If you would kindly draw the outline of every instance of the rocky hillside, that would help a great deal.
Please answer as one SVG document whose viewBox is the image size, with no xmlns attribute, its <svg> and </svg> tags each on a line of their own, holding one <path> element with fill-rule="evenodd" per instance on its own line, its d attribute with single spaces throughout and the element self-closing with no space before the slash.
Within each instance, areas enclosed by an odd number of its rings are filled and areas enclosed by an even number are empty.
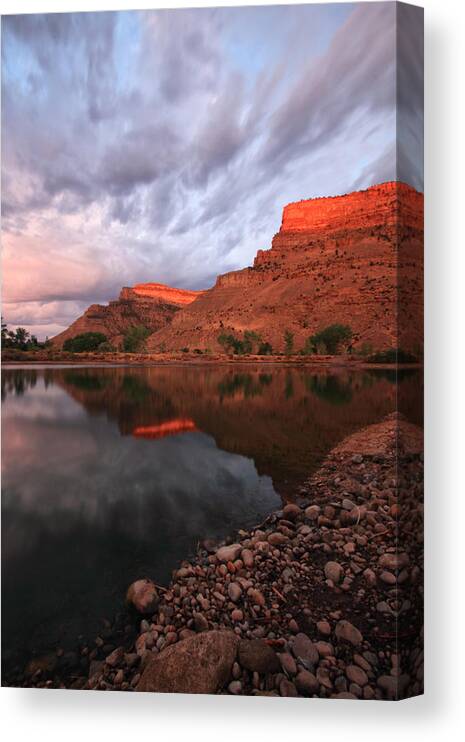
<svg viewBox="0 0 465 742">
<path fill-rule="evenodd" d="M 354 332 L 354 348 L 368 343 L 375 350 L 397 347 L 416 352 L 422 345 L 423 301 L 423 195 L 404 183 L 388 182 L 362 191 L 335 197 L 313 199 L 290 204 L 284 208 L 281 228 L 272 241 L 271 249 L 258 251 L 253 266 L 219 276 L 214 287 L 177 313 L 170 324 L 157 329 L 148 341 L 148 349 L 155 351 L 162 347 L 172 351 L 183 347 L 219 350 L 217 338 L 222 333 L 231 333 L 240 338 L 245 330 L 254 330 L 278 352 L 284 349 L 284 330 L 289 329 L 294 335 L 294 349 L 299 350 L 311 334 L 335 322 L 349 324 Z"/>
<path fill-rule="evenodd" d="M 127 330 L 133 326 L 142 325 L 155 332 L 168 325 L 179 310 L 195 300 L 203 292 L 198 292 L 175 288 L 156 283 L 147 283 L 123 288 L 117 300 L 112 301 L 107 305 L 93 304 L 66 330 L 53 338 L 52 344 L 60 349 L 66 340 L 84 332 L 102 332 L 118 348 Z"/>
</svg>

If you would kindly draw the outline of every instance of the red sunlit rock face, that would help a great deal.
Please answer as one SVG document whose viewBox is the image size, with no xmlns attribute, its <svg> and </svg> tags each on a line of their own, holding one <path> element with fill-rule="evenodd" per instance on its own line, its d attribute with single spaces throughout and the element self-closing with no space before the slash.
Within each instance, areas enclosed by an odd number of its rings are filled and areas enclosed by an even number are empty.
<svg viewBox="0 0 465 742">
<path fill-rule="evenodd" d="M 153 425 L 139 426 L 133 429 L 132 435 L 137 438 L 154 439 L 158 439 L 183 433 L 196 431 L 197 429 L 193 420 L 184 418 L 180 418 Z"/>
<path fill-rule="evenodd" d="M 394 182 L 388 182 L 362 191 L 340 196 L 311 199 L 292 203 L 284 207 L 280 233 L 305 231 L 313 233 L 322 232 L 328 234 L 334 231 L 373 228 L 380 224 L 394 226 L 401 220 L 404 227 L 423 229 L 423 195 L 417 192 L 406 184 Z"/>
<path fill-rule="evenodd" d="M 123 289 L 120 296 L 121 299 L 124 291 L 131 291 L 138 296 L 152 298 L 168 304 L 172 304 L 180 306 L 188 305 L 204 292 L 202 291 L 194 291 L 170 287 L 159 283 L 144 283 L 142 284 L 137 284 L 131 289 Z"/>
<path fill-rule="evenodd" d="M 284 351 L 284 332 L 289 329 L 294 335 L 294 350 L 299 351 L 311 334 L 335 322 L 349 324 L 354 332 L 354 349 L 364 346 L 377 350 L 395 347 L 418 352 L 422 345 L 423 307 L 423 195 L 404 183 L 390 182 L 342 196 L 313 199 L 292 203 L 284 207 L 280 231 L 273 237 L 271 249 L 258 250 L 253 266 L 219 276 L 214 287 L 176 315 L 170 325 L 154 333 L 148 341 L 149 349 L 209 348 L 218 351 L 218 335 L 231 332 L 239 338 L 246 329 L 255 331 L 277 351 Z"/>
</svg>

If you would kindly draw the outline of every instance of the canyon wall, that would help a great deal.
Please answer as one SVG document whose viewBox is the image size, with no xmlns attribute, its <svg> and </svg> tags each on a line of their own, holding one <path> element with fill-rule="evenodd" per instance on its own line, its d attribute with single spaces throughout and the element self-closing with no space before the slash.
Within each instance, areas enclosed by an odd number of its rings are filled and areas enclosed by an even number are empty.
<svg viewBox="0 0 465 742">
<path fill-rule="evenodd" d="M 297 352 L 313 333 L 335 322 L 349 324 L 354 332 L 353 348 L 371 347 L 374 351 L 396 347 L 419 353 L 422 347 L 423 307 L 423 195 L 404 183 L 390 182 L 342 196 L 306 200 L 290 204 L 284 208 L 281 227 L 273 239 L 271 249 L 258 251 L 253 266 L 219 276 L 214 287 L 204 293 L 174 316 L 172 322 L 154 333 L 148 340 L 149 350 L 176 350 L 184 347 L 219 350 L 218 337 L 221 333 L 231 333 L 240 338 L 245 330 L 254 330 L 278 352 L 284 351 L 284 332 L 289 329 L 294 335 L 294 348 Z"/>
</svg>

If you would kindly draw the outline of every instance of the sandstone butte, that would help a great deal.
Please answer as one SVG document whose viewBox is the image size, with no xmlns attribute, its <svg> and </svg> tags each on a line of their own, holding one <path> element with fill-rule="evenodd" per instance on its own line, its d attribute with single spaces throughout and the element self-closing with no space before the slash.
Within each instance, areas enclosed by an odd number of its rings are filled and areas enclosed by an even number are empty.
<svg viewBox="0 0 465 742">
<path fill-rule="evenodd" d="M 147 341 L 148 351 L 191 349 L 219 350 L 218 335 L 229 332 L 240 338 L 245 330 L 254 330 L 278 352 L 284 351 L 284 332 L 289 329 L 294 335 L 294 349 L 299 350 L 313 333 L 335 322 L 349 324 L 354 332 L 354 349 L 366 344 L 376 350 L 397 347 L 415 352 L 421 351 L 423 329 L 423 194 L 402 182 L 387 182 L 346 195 L 305 200 L 285 205 L 280 230 L 273 238 L 271 249 L 259 249 L 252 266 L 220 275 L 212 288 L 203 292 L 189 292 L 163 287 L 166 302 L 172 290 L 189 296 L 186 302 L 174 304 L 160 302 L 156 287 L 152 298 L 145 287 L 160 285 L 146 284 L 123 290 L 118 301 L 103 307 L 95 305 L 54 341 L 91 329 L 104 330 L 95 326 L 94 318 L 114 314 L 129 322 L 126 312 L 137 312 L 137 323 L 146 325 L 154 331 Z"/>
<path fill-rule="evenodd" d="M 170 323 L 175 313 L 196 299 L 203 292 L 174 288 L 158 283 L 146 283 L 122 288 L 118 299 L 110 302 L 106 305 L 93 304 L 67 329 L 52 339 L 53 346 L 61 347 L 67 339 L 86 332 L 102 332 L 118 348 L 127 330 L 132 326 L 143 325 L 154 332 Z"/>
</svg>

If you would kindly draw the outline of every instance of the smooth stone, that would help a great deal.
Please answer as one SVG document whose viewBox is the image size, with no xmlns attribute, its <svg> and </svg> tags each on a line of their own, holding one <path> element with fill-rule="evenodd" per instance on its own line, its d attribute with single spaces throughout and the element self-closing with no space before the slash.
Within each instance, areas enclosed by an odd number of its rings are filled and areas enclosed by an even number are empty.
<svg viewBox="0 0 465 742">
<path fill-rule="evenodd" d="M 140 614 L 153 614 L 157 608 L 159 599 L 157 590 L 155 585 L 151 580 L 145 579 L 141 579 L 132 583 L 128 588 L 126 596 L 127 603 L 133 606 Z"/>
<path fill-rule="evenodd" d="M 203 614 L 199 613 L 195 613 L 193 614 L 195 630 L 198 632 L 202 632 L 207 630 L 209 626 L 208 621 Z"/>
<path fill-rule="evenodd" d="M 279 532 L 272 532 L 268 537 L 268 543 L 274 546 L 277 546 L 282 545 L 288 542 L 288 537 L 283 534 Z"/>
<path fill-rule="evenodd" d="M 284 518 L 293 521 L 297 519 L 298 517 L 302 515 L 302 511 L 300 507 L 293 503 L 288 503 L 283 509 L 283 514 Z"/>
<path fill-rule="evenodd" d="M 228 684 L 228 690 L 231 694 L 236 695 L 240 694 L 242 690 L 242 685 L 241 681 L 237 680 L 234 680 Z"/>
<path fill-rule="evenodd" d="M 242 594 L 242 590 L 239 584 L 234 582 L 233 582 L 228 585 L 228 594 L 232 602 L 236 603 L 240 598 Z"/>
<path fill-rule="evenodd" d="M 355 646 L 359 646 L 363 641 L 363 637 L 360 631 L 352 624 L 346 620 L 341 620 L 336 624 L 335 633 L 336 637 L 340 640 L 345 641 Z"/>
<path fill-rule="evenodd" d="M 362 687 L 368 683 L 368 677 L 365 671 L 360 667 L 356 665 L 348 665 L 346 668 L 346 675 L 349 680 L 353 683 L 357 684 L 358 686 Z"/>
<path fill-rule="evenodd" d="M 247 592 L 248 597 L 252 604 L 257 605 L 263 607 L 265 604 L 265 599 L 262 593 L 258 590 L 253 588 L 249 588 Z"/>
<path fill-rule="evenodd" d="M 298 693 L 296 688 L 294 684 L 290 681 L 286 679 L 283 679 L 279 686 L 280 695 L 284 697 L 297 697 Z"/>
<path fill-rule="evenodd" d="M 216 551 L 216 557 L 219 561 L 224 562 L 234 562 L 239 556 L 242 550 L 242 544 L 233 544 L 221 547 Z"/>
<path fill-rule="evenodd" d="M 241 640 L 238 649 L 238 660 L 242 667 L 252 672 L 256 671 L 261 674 L 275 673 L 280 671 L 281 665 L 276 653 L 266 642 L 261 639 L 254 639 L 250 640 Z"/>
<path fill-rule="evenodd" d="M 241 553 L 241 558 L 244 564 L 244 565 L 247 569 L 251 569 L 253 567 L 254 563 L 254 558 L 253 553 L 252 551 L 248 549 L 244 549 Z"/>
<path fill-rule="evenodd" d="M 278 655 L 282 668 L 285 673 L 289 675 L 295 675 L 297 672 L 297 667 L 296 663 L 294 659 L 289 653 L 283 653 Z"/>
<path fill-rule="evenodd" d="M 311 695 L 318 692 L 319 688 L 319 683 L 314 674 L 304 669 L 305 670 L 300 670 L 294 680 L 296 686 L 299 692 L 305 695 Z"/>
<path fill-rule="evenodd" d="M 343 573 L 343 569 L 341 565 L 337 562 L 333 561 L 328 561 L 324 567 L 324 571 L 326 578 L 330 580 L 335 584 L 339 582 Z"/>
<path fill-rule="evenodd" d="M 137 691 L 150 692 L 183 693 L 215 693 L 226 685 L 230 678 L 239 640 L 232 631 L 211 631 L 195 635 L 168 647 L 156 656 L 152 654 L 137 685 Z"/>
<path fill-rule="evenodd" d="M 408 554 L 404 553 L 384 553 L 379 559 L 379 565 L 385 569 L 395 571 L 401 569 L 409 564 L 409 559 Z"/>
<path fill-rule="evenodd" d="M 303 633 L 299 633 L 293 638 L 291 646 L 292 652 L 297 659 L 312 666 L 319 662 L 319 654 L 313 642 Z"/>
<path fill-rule="evenodd" d="M 392 585 L 396 584 L 397 580 L 396 576 L 393 573 L 386 570 L 383 570 L 380 575 L 380 580 L 386 584 L 391 585 Z"/>
<path fill-rule="evenodd" d="M 330 636 L 331 632 L 331 628 L 330 624 L 326 621 L 322 620 L 323 621 L 318 621 L 316 625 L 319 632 L 324 636 Z"/>
</svg>

